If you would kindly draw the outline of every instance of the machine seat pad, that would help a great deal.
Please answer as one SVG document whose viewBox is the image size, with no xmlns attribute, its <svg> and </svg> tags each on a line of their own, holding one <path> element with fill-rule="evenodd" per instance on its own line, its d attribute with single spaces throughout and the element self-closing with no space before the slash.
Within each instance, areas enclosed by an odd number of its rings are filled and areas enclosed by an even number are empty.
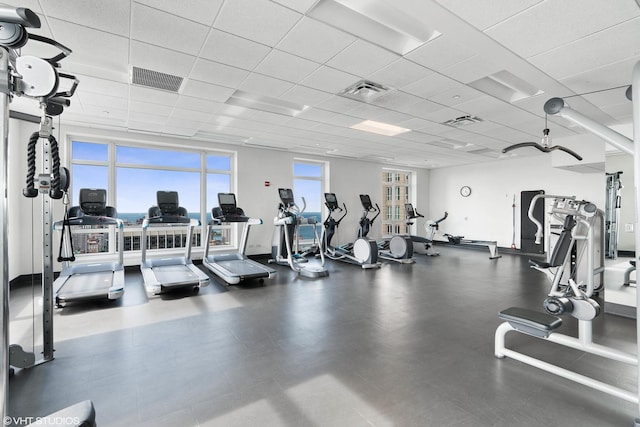
<svg viewBox="0 0 640 427">
<path fill-rule="evenodd" d="M 519 307 L 512 307 L 502 310 L 499 314 L 499 318 L 508 322 L 516 329 L 522 332 L 539 337 L 547 337 L 554 330 L 558 328 L 562 325 L 562 319 L 556 316 Z"/>
<path fill-rule="evenodd" d="M 93 403 L 89 400 L 86 400 L 65 408 L 47 416 L 33 424 L 29 425 L 57 425 L 56 420 L 65 420 L 65 426 L 72 427 L 95 427 L 95 411 Z M 67 420 L 72 420 L 72 422 L 68 422 Z M 48 424 L 45 420 L 49 420 Z"/>
</svg>

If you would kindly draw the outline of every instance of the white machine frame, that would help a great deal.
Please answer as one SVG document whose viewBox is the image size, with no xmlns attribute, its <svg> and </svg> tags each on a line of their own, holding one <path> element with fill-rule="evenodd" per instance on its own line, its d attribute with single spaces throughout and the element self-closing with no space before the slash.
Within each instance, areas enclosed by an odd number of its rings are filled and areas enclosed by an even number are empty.
<svg viewBox="0 0 640 427">
<path fill-rule="evenodd" d="M 632 84 L 627 91 L 627 97 L 633 101 L 633 115 L 634 141 L 619 133 L 571 109 L 562 98 L 551 98 L 544 107 L 546 113 L 552 115 L 556 114 L 582 127 L 603 139 L 622 151 L 634 157 L 634 180 L 636 207 L 636 230 L 640 225 L 640 151 L 640 61 L 634 65 L 631 78 Z M 505 348 L 504 337 L 506 333 L 517 328 L 506 321 L 500 325 L 496 331 L 495 338 L 495 355 L 500 358 L 507 356 L 560 376 L 637 404 L 640 413 L 640 386 L 634 393 L 596 380 Z M 640 354 L 640 292 L 636 292 L 636 324 L 637 344 L 638 348 L 636 355 L 629 354 L 593 343 L 590 326 L 579 320 L 579 338 L 567 337 L 560 334 L 552 333 L 541 337 L 560 344 L 601 356 L 633 365 L 638 367 L 638 359 L 637 354 Z M 635 247 L 640 249 L 640 233 L 636 233 Z M 640 427 L 640 418 L 636 418 L 634 423 L 635 427 Z M 637 381 L 640 385 L 640 369 L 637 369 Z M 640 251 L 636 251 L 636 264 L 640 258 Z"/>
</svg>

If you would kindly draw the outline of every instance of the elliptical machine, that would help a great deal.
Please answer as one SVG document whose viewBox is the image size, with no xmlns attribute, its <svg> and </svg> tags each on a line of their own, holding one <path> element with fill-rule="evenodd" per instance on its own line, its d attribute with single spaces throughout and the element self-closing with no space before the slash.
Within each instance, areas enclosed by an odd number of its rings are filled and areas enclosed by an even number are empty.
<svg viewBox="0 0 640 427">
<path fill-rule="evenodd" d="M 413 256 L 413 244 L 409 235 L 396 235 L 377 243 L 379 257 L 383 259 L 406 264 L 415 263 Z M 360 198 L 363 208 L 363 213 L 359 223 L 360 227 L 358 231 L 358 238 L 366 237 L 372 226 L 375 220 L 380 215 L 380 209 L 377 203 L 374 207 L 369 196 L 361 194 Z M 369 213 L 374 213 L 373 219 L 368 217 Z"/>
<path fill-rule="evenodd" d="M 428 256 L 438 256 L 441 254 L 433 249 L 433 242 L 436 234 L 439 229 L 439 224 L 448 217 L 448 212 L 445 212 L 443 217 L 437 220 L 428 220 L 425 224 L 426 238 L 420 236 L 412 235 L 409 236 L 413 243 L 413 252 L 419 254 L 424 254 Z M 419 218 L 424 218 L 424 215 L 420 214 L 413 206 L 411 203 L 405 203 L 405 207 L 406 223 L 409 228 L 414 223 L 410 221 Z"/>
<path fill-rule="evenodd" d="M 345 203 L 342 209 L 339 205 L 335 193 L 324 193 L 325 204 L 329 211 L 329 215 L 324 222 L 324 227 L 322 243 L 324 252 L 329 259 L 347 262 L 353 264 L 360 265 L 363 269 L 378 268 L 382 265 L 378 261 L 378 250 L 376 242 L 374 240 L 362 237 L 358 237 L 354 243 L 338 246 L 332 246 L 331 241 L 335 234 L 340 223 L 346 216 L 348 212 Z M 345 212 L 337 219 L 332 217 L 335 212 Z"/>
<path fill-rule="evenodd" d="M 278 213 L 274 220 L 275 227 L 272 240 L 272 257 L 268 262 L 288 266 L 297 273 L 305 277 L 312 278 L 316 278 L 328 276 L 329 272 L 324 266 L 325 260 L 323 251 L 320 251 L 321 265 L 309 264 L 305 264 L 308 260 L 303 257 L 296 257 L 293 251 L 294 243 L 294 238 L 297 228 L 302 221 L 313 226 L 315 240 L 320 241 L 315 223 L 315 219 L 311 218 L 302 219 L 301 215 L 304 210 L 299 208 L 295 202 L 292 189 L 279 188 L 278 190 L 281 201 L 278 208 Z"/>
</svg>

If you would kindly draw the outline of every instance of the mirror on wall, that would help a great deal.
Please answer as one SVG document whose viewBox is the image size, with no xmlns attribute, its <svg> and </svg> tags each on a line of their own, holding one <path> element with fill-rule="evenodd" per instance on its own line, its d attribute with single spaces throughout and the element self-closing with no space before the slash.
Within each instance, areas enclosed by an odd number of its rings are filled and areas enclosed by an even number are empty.
<svg viewBox="0 0 640 427">
<path fill-rule="evenodd" d="M 636 273 L 630 263 L 634 256 L 635 250 L 635 202 L 633 157 L 619 152 L 606 152 L 605 173 L 603 177 L 603 190 L 607 192 L 606 200 L 608 206 L 603 206 L 602 210 L 609 211 L 606 218 L 607 238 L 605 244 L 605 252 L 607 256 L 605 264 L 605 312 L 630 317 L 635 317 L 636 293 L 635 283 Z M 617 238 L 617 244 L 609 240 Z M 631 282 L 628 286 L 625 282 Z"/>
</svg>

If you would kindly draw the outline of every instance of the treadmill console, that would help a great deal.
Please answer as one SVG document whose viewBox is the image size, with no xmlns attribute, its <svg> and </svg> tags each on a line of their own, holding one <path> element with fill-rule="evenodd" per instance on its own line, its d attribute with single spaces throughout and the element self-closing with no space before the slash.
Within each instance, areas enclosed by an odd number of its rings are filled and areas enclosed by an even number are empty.
<svg viewBox="0 0 640 427">
<path fill-rule="evenodd" d="M 248 222 L 250 218 L 245 215 L 243 210 L 237 206 L 236 198 L 234 193 L 218 193 L 218 200 L 219 206 L 212 209 L 213 224 L 236 222 Z"/>
<path fill-rule="evenodd" d="M 218 193 L 218 197 L 219 205 L 224 216 L 235 215 L 237 214 L 237 207 L 235 194 L 231 193 Z"/>
<path fill-rule="evenodd" d="M 86 214 L 91 215 L 98 215 L 104 212 L 106 208 L 107 199 L 106 190 L 104 189 L 92 189 L 82 188 L 79 193 L 79 202 L 81 210 Z"/>
<path fill-rule="evenodd" d="M 281 201 L 285 207 L 290 207 L 294 205 L 294 198 L 293 191 L 290 189 L 279 188 L 278 190 Z"/>
<path fill-rule="evenodd" d="M 157 191 L 157 202 L 158 206 L 163 213 L 173 213 L 177 211 L 179 207 L 179 203 L 178 194 L 176 191 Z"/>
</svg>

